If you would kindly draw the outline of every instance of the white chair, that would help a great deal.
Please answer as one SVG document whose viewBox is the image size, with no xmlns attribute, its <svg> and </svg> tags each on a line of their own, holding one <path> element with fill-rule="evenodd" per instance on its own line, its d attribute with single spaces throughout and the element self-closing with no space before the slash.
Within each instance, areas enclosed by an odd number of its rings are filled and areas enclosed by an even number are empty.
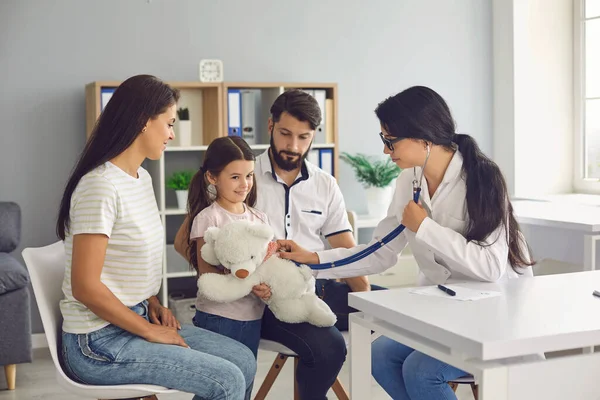
<svg viewBox="0 0 600 400">
<path fill-rule="evenodd" d="M 261 339 L 259 343 L 259 349 L 278 353 L 272 365 L 256 395 L 253 400 L 264 400 L 288 358 L 290 357 L 294 358 L 294 400 L 300 400 L 300 398 L 297 383 L 295 378 L 298 361 L 298 355 L 290 349 L 279 343 L 269 340 Z M 332 389 L 339 400 L 349 400 L 349 396 L 338 377 L 332 386 Z M 341 332 L 344 337 L 347 347 L 349 342 L 349 332 Z"/>
<path fill-rule="evenodd" d="M 51 245 L 39 248 L 27 248 L 23 250 L 22 255 L 29 271 L 32 284 L 52 359 L 56 368 L 56 377 L 59 385 L 70 392 L 86 398 L 103 399 L 119 399 L 142 398 L 156 399 L 155 394 L 170 393 L 177 393 L 178 391 L 159 386 L 142 384 L 94 386 L 77 383 L 69 378 L 62 369 L 59 362 L 58 349 L 58 335 L 61 331 L 62 318 L 59 307 L 59 301 L 63 298 L 62 285 L 65 267 L 65 253 L 63 241 L 59 241 Z"/>
</svg>

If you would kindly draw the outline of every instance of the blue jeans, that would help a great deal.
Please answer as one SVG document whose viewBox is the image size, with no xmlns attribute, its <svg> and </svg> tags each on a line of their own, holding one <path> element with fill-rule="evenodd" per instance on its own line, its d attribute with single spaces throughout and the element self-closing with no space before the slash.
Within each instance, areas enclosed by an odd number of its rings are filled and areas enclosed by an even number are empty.
<svg viewBox="0 0 600 400">
<path fill-rule="evenodd" d="M 183 325 L 179 333 L 192 349 L 179 346 L 151 343 L 114 325 L 109 325 L 99 330 L 85 334 L 62 333 L 62 359 L 65 372 L 74 380 L 82 383 L 94 385 L 145 384 L 159 385 L 195 394 L 194 400 L 208 399 L 215 400 L 241 400 L 249 397 L 256 369 L 256 361 L 250 351 L 240 343 L 218 334 L 188 325 Z M 146 301 L 130 308 L 141 316 L 147 319 L 148 308 Z"/>
<path fill-rule="evenodd" d="M 319 327 L 306 323 L 291 324 L 279 321 L 267 306 L 263 317 L 261 334 L 263 338 L 283 344 L 298 354 L 299 358 L 296 374 L 296 380 L 298 384 L 300 397 L 303 400 L 327 400 L 326 393 L 335 381 L 346 357 L 346 345 L 343 337 L 336 327 Z"/>
<path fill-rule="evenodd" d="M 372 343 L 372 375 L 383 389 L 395 400 L 443 400 L 458 399 L 448 384 L 449 381 L 469 375 L 468 373 L 410 348 L 386 337 L 382 336 Z"/>
<path fill-rule="evenodd" d="M 247 346 L 253 353 L 256 358 L 259 345 L 262 320 L 246 321 L 233 320 L 228 318 L 217 315 L 207 313 L 197 310 L 192 323 L 197 327 L 201 328 L 226 336 L 239 342 Z"/>
</svg>

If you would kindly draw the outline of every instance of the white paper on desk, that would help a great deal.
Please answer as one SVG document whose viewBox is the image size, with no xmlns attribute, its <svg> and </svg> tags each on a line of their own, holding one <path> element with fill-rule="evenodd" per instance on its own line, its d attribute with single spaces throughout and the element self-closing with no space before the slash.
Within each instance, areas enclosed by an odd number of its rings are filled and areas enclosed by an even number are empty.
<svg viewBox="0 0 600 400">
<path fill-rule="evenodd" d="M 457 295 L 451 296 L 441 290 L 436 286 L 430 286 L 417 288 L 410 291 L 410 293 L 429 296 L 440 297 L 452 300 L 465 301 L 471 301 L 500 296 L 502 292 L 492 291 L 488 291 L 471 289 L 459 286 L 449 285 L 443 285 L 446 287 L 455 291 Z"/>
</svg>

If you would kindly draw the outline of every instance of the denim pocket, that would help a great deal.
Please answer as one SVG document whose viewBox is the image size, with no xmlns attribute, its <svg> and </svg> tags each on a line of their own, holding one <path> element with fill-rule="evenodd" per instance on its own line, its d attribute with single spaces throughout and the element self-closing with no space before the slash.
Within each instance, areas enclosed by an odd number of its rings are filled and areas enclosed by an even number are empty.
<svg viewBox="0 0 600 400">
<path fill-rule="evenodd" d="M 83 355 L 93 360 L 103 362 L 110 362 L 114 361 L 107 355 L 97 349 L 93 349 L 91 345 L 90 338 L 89 334 L 78 334 L 77 337 L 79 347 Z"/>
</svg>

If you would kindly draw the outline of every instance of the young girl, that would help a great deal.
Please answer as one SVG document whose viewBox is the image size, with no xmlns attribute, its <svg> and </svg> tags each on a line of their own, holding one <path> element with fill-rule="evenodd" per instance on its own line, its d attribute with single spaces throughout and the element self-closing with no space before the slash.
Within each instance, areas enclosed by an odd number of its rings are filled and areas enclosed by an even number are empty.
<svg viewBox="0 0 600 400">
<path fill-rule="evenodd" d="M 443 284 L 449 281 L 499 281 L 532 274 L 528 249 L 512 211 L 505 181 L 498 166 L 481 152 L 474 139 L 467 134 L 455 134 L 455 124 L 447 104 L 439 94 L 426 87 L 413 87 L 383 101 L 375 110 L 381 125 L 380 137 L 384 144 L 384 152 L 403 170 L 397 180 L 396 190 L 387 215 L 376 227 L 371 245 L 402 223 L 406 228 L 399 236 L 364 259 L 344 266 L 318 271 L 317 278 L 343 278 L 358 275 L 378 273 L 396 264 L 397 256 L 406 245 L 410 246 L 420 269 L 419 285 Z M 393 399 L 403 400 L 457 399 L 447 382 L 469 374 L 383 336 L 372 344 L 372 373 L 378 382 Z M 365 246 L 312 253 L 289 241 L 280 241 L 280 244 L 292 252 L 279 255 L 303 263 L 331 262 L 361 251 Z M 413 180 L 419 180 L 423 174 L 421 196 L 418 204 L 413 201 Z"/>
<path fill-rule="evenodd" d="M 250 395 L 257 363 L 248 349 L 236 341 L 190 325 L 180 325 L 170 310 L 161 305 L 157 297 L 161 281 L 164 232 L 154 194 L 151 177 L 141 165 L 145 159 L 158 160 L 174 136 L 173 129 L 179 92 L 153 76 L 139 75 L 128 79 L 117 88 L 100 117 L 84 150 L 68 182 L 61 202 L 57 224 L 57 235 L 65 241 L 66 264 L 62 289 L 66 297 L 59 303 L 63 318 L 61 356 L 66 373 L 77 382 L 94 385 L 155 384 L 195 394 L 194 399 L 242 399 Z"/>
<path fill-rule="evenodd" d="M 256 201 L 256 188 L 254 174 L 254 154 L 246 142 L 239 136 L 217 138 L 211 143 L 206 152 L 203 164 L 192 180 L 189 191 L 188 206 L 189 213 L 187 220 L 192 222 L 189 232 L 188 256 L 191 264 L 198 274 L 209 273 L 229 273 L 221 267 L 216 267 L 208 264 L 201 258 L 201 248 L 204 244 L 203 235 L 209 227 L 219 227 L 236 220 L 246 220 L 267 224 L 268 220 L 265 214 L 252 208 Z M 230 303 L 219 303 L 207 300 L 199 291 L 196 302 L 196 313 L 192 323 L 197 326 L 227 336 L 244 344 L 257 356 L 258 346 L 260 339 L 261 321 L 265 306 L 261 298 L 266 300 L 271 296 L 267 285 L 257 285 L 252 293 L 241 299 Z"/>
</svg>

